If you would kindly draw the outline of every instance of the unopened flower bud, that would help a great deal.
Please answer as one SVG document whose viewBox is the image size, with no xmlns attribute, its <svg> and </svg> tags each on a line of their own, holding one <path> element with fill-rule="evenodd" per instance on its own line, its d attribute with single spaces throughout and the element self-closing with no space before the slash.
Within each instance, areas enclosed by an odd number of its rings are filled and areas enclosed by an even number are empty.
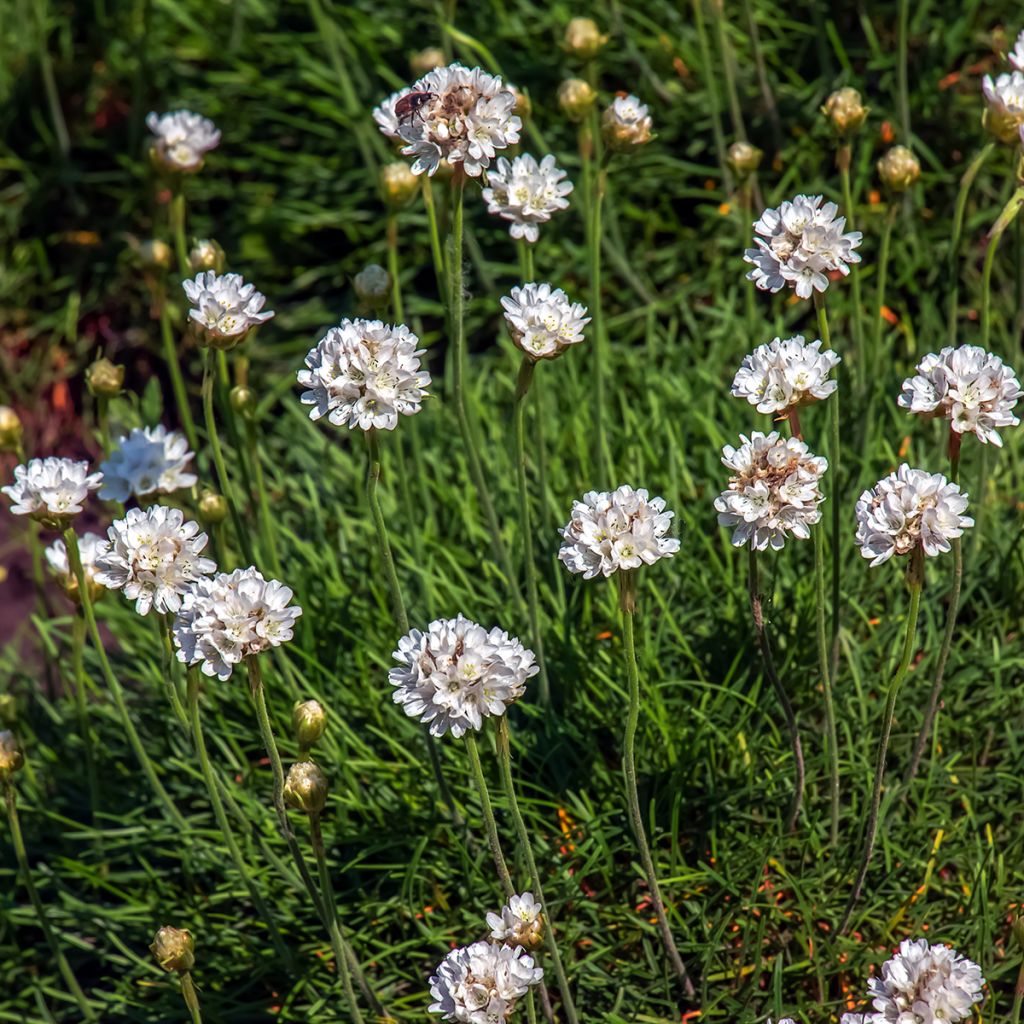
<svg viewBox="0 0 1024 1024">
<path fill-rule="evenodd" d="M 421 77 L 433 69 L 447 65 L 448 63 L 443 50 L 437 47 L 428 47 L 413 53 L 410 57 L 410 68 L 414 76 Z"/>
<path fill-rule="evenodd" d="M 22 752 L 13 733 L 8 730 L 0 731 L 0 778 L 9 776 L 19 771 L 24 763 Z"/>
<path fill-rule="evenodd" d="M 120 394 L 123 388 L 125 376 L 125 369 L 123 365 L 115 364 L 105 357 L 101 357 L 95 361 L 87 368 L 85 373 L 87 386 L 93 397 L 112 398 Z"/>
<path fill-rule="evenodd" d="M 506 87 L 511 91 L 515 99 L 513 113 L 517 115 L 524 121 L 528 119 L 532 113 L 532 102 L 527 94 L 511 83 L 506 83 Z"/>
<path fill-rule="evenodd" d="M 23 426 L 20 418 L 13 408 L 6 406 L 0 406 L 0 452 L 16 452 L 20 451 L 23 435 Z"/>
<path fill-rule="evenodd" d="M 150 269 L 165 269 L 171 267 L 173 260 L 173 254 L 169 245 L 164 241 L 157 239 L 141 242 L 138 249 L 139 261 L 143 267 Z"/>
<path fill-rule="evenodd" d="M 198 239 L 194 244 L 189 254 L 189 265 L 194 273 L 211 270 L 218 274 L 222 273 L 225 265 L 225 255 L 223 249 L 214 239 Z"/>
<path fill-rule="evenodd" d="M 353 283 L 357 298 L 367 308 L 371 310 L 378 309 L 387 303 L 389 296 L 391 283 L 390 276 L 384 268 L 376 264 L 369 264 L 353 278 Z"/>
<path fill-rule="evenodd" d="M 835 91 L 829 96 L 821 110 L 829 120 L 835 132 L 842 138 L 847 138 L 858 132 L 868 115 L 870 109 L 863 105 L 860 93 L 852 87 L 844 87 Z"/>
<path fill-rule="evenodd" d="M 897 145 L 889 149 L 877 163 L 877 171 L 884 184 L 892 191 L 898 193 L 904 192 L 914 184 L 920 177 L 920 164 L 917 158 L 909 148 L 901 145 Z"/>
<path fill-rule="evenodd" d="M 577 17 L 570 20 L 566 28 L 563 45 L 564 50 L 581 61 L 591 60 L 604 46 L 608 42 L 609 36 L 601 33 L 599 27 L 593 19 L 586 17 Z"/>
<path fill-rule="evenodd" d="M 9 693 L 0 694 L 0 723 L 7 725 L 13 725 L 17 717 L 17 702 L 15 696 Z"/>
<path fill-rule="evenodd" d="M 289 770 L 284 787 L 284 798 L 288 806 L 312 814 L 319 814 L 325 806 L 329 785 L 326 775 L 315 763 L 307 761 L 294 764 Z"/>
<path fill-rule="evenodd" d="M 254 410 L 256 403 L 256 395 L 252 388 L 242 385 L 237 385 L 231 389 L 229 396 L 229 401 L 232 409 L 236 412 L 242 414 L 246 414 L 250 413 Z"/>
<path fill-rule="evenodd" d="M 382 195 L 387 205 L 393 209 L 400 208 L 410 201 L 418 192 L 420 185 L 419 178 L 413 174 L 408 164 L 404 160 L 382 165 L 380 172 L 380 182 Z"/>
<path fill-rule="evenodd" d="M 295 703 L 293 714 L 293 725 L 297 741 L 303 750 L 307 750 L 315 745 L 324 733 L 326 725 L 326 712 L 323 706 L 315 699 Z"/>
<path fill-rule="evenodd" d="M 597 97 L 596 91 L 587 81 L 577 78 L 569 78 L 562 82 L 558 91 L 558 101 L 562 111 L 570 121 L 579 122 L 585 119 L 595 104 Z"/>
<path fill-rule="evenodd" d="M 188 930 L 165 925 L 159 929 L 150 947 L 150 951 L 161 968 L 168 972 L 189 972 L 194 965 L 194 938 Z"/>
<path fill-rule="evenodd" d="M 745 178 L 757 170 L 764 155 L 762 150 L 748 142 L 738 140 L 730 146 L 727 155 L 727 162 L 733 171 L 741 178 Z"/>
<path fill-rule="evenodd" d="M 606 144 L 611 150 L 622 152 L 647 143 L 652 139 L 652 121 L 647 108 L 635 95 L 618 95 L 602 114 L 602 133 Z"/>
<path fill-rule="evenodd" d="M 206 491 L 201 497 L 198 504 L 198 514 L 201 521 L 208 525 L 215 525 L 225 521 L 229 513 L 229 508 L 226 500 L 221 494 L 211 491 Z"/>
</svg>

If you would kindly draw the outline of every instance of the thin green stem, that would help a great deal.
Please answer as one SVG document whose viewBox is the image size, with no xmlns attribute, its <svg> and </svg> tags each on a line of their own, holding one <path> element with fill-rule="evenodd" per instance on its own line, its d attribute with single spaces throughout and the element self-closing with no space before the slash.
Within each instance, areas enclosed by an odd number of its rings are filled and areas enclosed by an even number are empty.
<svg viewBox="0 0 1024 1024">
<path fill-rule="evenodd" d="M 995 254 L 1002 236 L 1006 229 L 1014 220 L 1024 205 L 1024 186 L 1019 186 L 1014 192 L 1001 212 L 989 234 L 989 240 L 984 260 L 982 282 L 981 339 L 981 346 L 987 350 L 991 331 L 991 278 Z"/>
<path fill-rule="evenodd" d="M 99 804 L 99 788 L 94 745 L 94 737 L 88 708 L 87 681 L 84 665 L 84 650 L 87 632 L 86 622 L 79 608 L 76 608 L 72 625 L 72 665 L 75 702 L 80 736 L 83 742 L 88 788 L 90 799 L 90 819 L 94 822 Z"/>
<path fill-rule="evenodd" d="M 728 165 L 724 131 L 722 122 L 720 97 L 718 91 L 718 64 L 713 61 L 704 19 L 703 6 L 704 0 L 692 0 L 692 6 L 694 21 L 698 36 L 702 67 L 701 69 L 711 114 L 713 134 L 719 167 L 722 176 L 724 189 L 728 192 L 732 186 L 732 176 Z"/>
<path fill-rule="evenodd" d="M 157 626 L 161 651 L 161 666 L 164 685 L 167 691 L 173 714 L 180 726 L 188 727 L 189 720 L 178 689 L 176 671 L 178 663 L 173 650 L 172 617 L 170 613 L 161 614 L 157 612 Z"/>
<path fill-rule="evenodd" d="M 391 300 L 393 317 L 396 324 L 404 323 L 404 312 L 400 276 L 398 238 L 398 222 L 396 213 L 392 211 L 388 213 L 386 230 L 387 248 L 387 262 L 391 288 Z"/>
<path fill-rule="evenodd" d="M 173 235 L 179 271 L 182 277 L 188 277 L 190 273 L 189 254 L 186 238 L 186 210 L 182 176 L 177 176 L 173 184 L 173 194 L 170 207 L 171 230 Z"/>
<path fill-rule="evenodd" d="M 192 452 L 198 451 L 198 439 L 182 371 L 180 353 L 174 339 L 170 316 L 167 307 L 166 295 L 162 290 L 158 297 L 160 325 L 165 360 L 170 375 L 178 419 L 184 431 Z"/>
<path fill-rule="evenodd" d="M 852 318 L 854 350 L 859 374 L 862 384 L 868 379 L 865 370 L 866 355 L 864 347 L 863 318 L 860 275 L 857 268 L 853 267 L 850 272 L 853 310 Z M 855 231 L 855 209 L 850 170 L 853 156 L 851 143 L 845 142 L 840 146 L 837 156 L 846 222 L 848 231 Z"/>
<path fill-rule="evenodd" d="M 27 892 L 41 930 L 69 993 L 77 1004 L 84 1018 L 90 1022 L 97 1019 L 64 954 L 56 935 L 51 927 L 44 907 L 33 879 L 18 815 L 14 783 L 8 772 L 0 772 L 0 783 L 3 787 L 8 820 L 17 863 Z"/>
<path fill-rule="evenodd" d="M 447 278 L 442 245 L 440 237 L 436 206 L 430 176 L 423 174 L 422 179 L 422 194 L 427 215 L 432 258 L 439 294 L 442 298 L 448 295 Z"/>
<path fill-rule="evenodd" d="M 640 707 L 639 669 L 636 658 L 634 630 L 635 598 L 635 583 L 631 573 L 620 572 L 620 602 L 629 693 L 628 709 L 623 742 L 623 766 L 629 815 L 637 847 L 652 903 L 654 907 L 663 944 L 673 972 L 682 985 L 687 998 L 694 999 L 695 991 L 673 937 L 662 896 L 641 810 L 637 785 L 635 746 Z"/>
<path fill-rule="evenodd" d="M 520 272 L 523 283 L 529 283 L 534 281 L 534 253 L 533 244 L 525 239 L 520 239 L 518 243 L 518 249 L 520 265 Z"/>
<path fill-rule="evenodd" d="M 182 997 L 191 1016 L 192 1024 L 202 1024 L 202 1020 L 197 991 L 189 971 L 179 973 L 179 979 Z"/>
<path fill-rule="evenodd" d="M 38 45 L 38 55 L 44 88 L 55 138 L 61 156 L 67 158 L 70 148 L 70 139 L 53 68 L 53 64 L 48 45 L 48 28 L 45 18 L 47 4 L 34 5 L 39 14 Z"/>
<path fill-rule="evenodd" d="M 465 735 L 472 771 L 480 799 L 488 841 L 497 872 L 506 896 L 510 897 L 516 893 L 503 852 L 487 783 L 484 775 L 474 732 L 470 729 Z"/>
<path fill-rule="evenodd" d="M 908 88 L 908 44 L 909 22 L 909 0 L 899 0 L 897 82 L 898 80 L 898 105 L 902 135 L 902 142 L 909 146 L 911 138 L 911 127 Z"/>
<path fill-rule="evenodd" d="M 259 515 L 258 522 L 263 557 L 270 566 L 277 578 L 281 578 L 283 573 L 277 547 L 273 518 L 271 513 L 258 434 L 258 427 L 254 417 L 250 414 L 245 416 L 246 441 L 256 494 Z"/>
<path fill-rule="evenodd" d="M 367 499 L 377 536 L 381 562 L 388 585 L 391 600 L 392 612 L 398 632 L 403 636 L 408 633 L 410 628 L 385 521 L 377 493 L 381 472 L 379 440 L 375 428 L 370 427 L 365 433 L 368 447 L 369 461 L 367 480 Z"/>
<path fill-rule="evenodd" d="M 200 708 L 200 678 L 198 668 L 189 668 L 187 686 L 188 717 L 195 749 L 215 820 L 232 861 L 248 892 L 253 905 L 266 925 L 274 948 L 289 970 L 294 970 L 295 962 L 291 952 L 285 943 L 268 905 L 250 873 L 241 850 L 238 845 L 225 811 L 216 777 L 210 762 L 203 732 Z"/>
<path fill-rule="evenodd" d="M 748 584 L 750 605 L 757 639 L 766 674 L 779 702 L 790 736 L 796 776 L 794 784 L 794 792 L 785 826 L 787 832 L 794 830 L 798 821 L 803 801 L 805 782 L 805 766 L 798 724 L 791 701 L 778 673 L 764 615 L 756 548 L 750 545 L 748 551 Z"/>
<path fill-rule="evenodd" d="M 82 611 L 99 660 L 105 681 L 117 708 L 126 736 L 143 772 L 169 819 L 183 832 L 188 832 L 189 826 L 165 790 L 142 743 L 125 700 L 124 693 L 111 667 L 98 627 L 83 568 L 76 534 L 72 527 L 68 527 L 63 533 L 70 565 L 78 585 Z"/>
<path fill-rule="evenodd" d="M 862 890 L 873 854 L 879 825 L 881 797 L 884 779 L 887 753 L 898 692 L 907 672 L 914 649 L 924 571 L 923 558 L 923 549 L 918 548 L 912 553 L 908 577 L 910 600 L 902 654 L 896 671 L 889 685 L 879 742 L 865 834 L 865 841 L 860 867 L 838 930 L 840 935 L 845 933 Z"/>
<path fill-rule="evenodd" d="M 550 955 L 569 1024 L 577 1024 L 577 1014 L 566 974 L 554 932 L 553 918 L 544 895 L 541 879 L 533 852 L 529 833 L 518 804 L 512 772 L 508 715 L 501 715 L 497 721 L 497 745 L 504 787 L 509 807 L 522 851 L 526 859 L 534 897 L 541 903 L 545 918 L 545 941 Z"/>
<path fill-rule="evenodd" d="M 602 208 L 607 182 L 607 168 L 601 167 L 596 174 L 591 198 L 589 231 L 587 240 L 589 263 L 590 300 L 589 311 L 592 321 L 592 333 L 593 339 L 592 358 L 594 385 L 594 420 L 596 445 L 598 456 L 598 474 L 606 474 L 608 484 L 614 484 L 614 473 L 607 442 L 605 416 L 605 400 L 607 341 L 603 314 L 602 291 Z"/>
<path fill-rule="evenodd" d="M 231 480 L 227 471 L 216 423 L 213 401 L 214 377 L 209 348 L 203 348 L 203 368 L 202 397 L 204 417 L 208 440 L 213 457 L 220 490 L 227 503 L 239 546 L 247 563 L 251 565 L 254 561 L 249 536 L 240 516 Z"/>
<path fill-rule="evenodd" d="M 875 380 L 880 369 L 879 362 L 882 349 L 882 338 L 885 322 L 884 311 L 892 231 L 900 205 L 893 199 L 889 204 L 883 227 L 878 258 L 876 307 L 873 312 L 874 320 L 874 336 L 870 360 L 868 366 L 868 379 Z"/>
<path fill-rule="evenodd" d="M 550 701 L 550 687 L 544 655 L 541 629 L 536 568 L 533 549 L 533 532 L 526 472 L 525 426 L 525 409 L 527 397 L 534 374 L 535 362 L 525 355 L 521 363 L 515 392 L 514 411 L 515 455 L 518 493 L 520 530 L 523 544 L 523 558 L 531 638 L 539 669 L 539 696 L 541 705 L 546 707 Z"/>
</svg>

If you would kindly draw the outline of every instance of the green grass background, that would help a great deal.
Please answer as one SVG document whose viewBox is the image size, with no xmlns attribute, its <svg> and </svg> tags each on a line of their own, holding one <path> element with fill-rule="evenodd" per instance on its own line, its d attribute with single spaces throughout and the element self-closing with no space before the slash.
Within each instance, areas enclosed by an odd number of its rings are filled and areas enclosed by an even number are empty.
<svg viewBox="0 0 1024 1024">
<path fill-rule="evenodd" d="M 1019 959 L 1008 928 L 1022 896 L 1021 436 L 1009 429 L 1002 452 L 965 441 L 962 479 L 980 523 L 967 540 L 964 600 L 933 749 L 909 790 L 901 785 L 940 643 L 952 560 L 930 560 L 917 653 L 897 708 L 880 844 L 851 935 L 832 938 L 856 867 L 885 688 L 905 625 L 906 594 L 898 566 L 870 569 L 852 543 L 855 496 L 904 459 L 935 471 L 946 465 L 942 431 L 897 409 L 898 386 L 920 356 L 945 344 L 948 242 L 958 174 L 982 144 L 980 78 L 1017 32 L 1014 3 L 922 2 L 910 7 L 910 117 L 923 173 L 896 220 L 887 304 L 900 319 L 884 331 L 882 361 L 867 373 L 876 403 L 853 387 L 849 281 L 828 290 L 843 414 L 844 629 L 836 696 L 844 789 L 840 845 L 829 850 L 823 702 L 815 671 L 812 546 L 795 542 L 763 560 L 782 675 L 796 705 L 808 759 L 808 801 L 797 833 L 781 834 L 793 774 L 788 741 L 756 654 L 746 601 L 745 560 L 716 525 L 711 501 L 725 483 L 720 446 L 769 423 L 727 390 L 742 355 L 778 334 L 816 334 L 810 305 L 752 293 L 741 257 L 751 231 L 716 159 L 715 115 L 726 144 L 745 132 L 768 153 L 758 181 L 770 205 L 803 190 L 839 199 L 831 138 L 817 108 L 837 85 L 857 85 L 873 111 L 853 155 L 865 311 L 872 310 L 884 201 L 871 203 L 885 122 L 896 127 L 896 6 L 726 0 L 722 25 L 702 6 L 712 67 L 706 68 L 690 3 L 416 3 L 148 0 L 64 4 L 0 0 L 0 397 L 24 413 L 35 449 L 63 380 L 83 420 L 59 441 L 63 454 L 97 451 L 79 374 L 99 349 L 129 366 L 128 387 L 142 398 L 114 409 L 122 422 L 159 420 L 166 379 L 146 285 L 132 256 L 132 240 L 166 236 L 167 209 L 145 159 L 145 113 L 185 105 L 215 119 L 225 138 L 188 187 L 190 234 L 215 237 L 278 314 L 242 352 L 259 399 L 260 437 L 287 581 L 304 610 L 286 671 L 267 665 L 272 712 L 284 737 L 293 698 L 319 696 L 332 721 L 319 755 L 333 785 L 325 833 L 343 916 L 369 977 L 404 1020 L 427 1020 L 426 978 L 450 946 L 484 936 L 483 914 L 500 902 L 461 743 L 443 742 L 445 769 L 471 824 L 455 831 L 436 810 L 421 731 L 391 704 L 386 672 L 396 638 L 363 491 L 363 439 L 307 420 L 293 373 L 325 327 L 356 311 L 351 276 L 385 257 L 385 218 L 375 168 L 391 156 L 368 114 L 378 99 L 410 80 L 409 52 L 434 43 L 467 62 L 498 66 L 533 98 L 534 118 L 523 148 L 552 151 L 578 182 L 576 135 L 554 103 L 559 80 L 580 70 L 558 46 L 570 15 L 592 14 L 613 37 L 597 63 L 602 98 L 630 89 L 650 104 L 658 139 L 610 170 L 604 293 L 611 353 L 609 426 L 617 479 L 596 474 L 587 344 L 540 370 L 532 404 L 532 463 L 546 648 L 556 707 L 542 713 L 530 693 L 512 715 L 518 776 L 584 1021 L 664 1021 L 699 1007 L 705 1020 L 826 1019 L 860 996 L 866 975 L 906 935 L 950 942 L 979 963 L 990 983 L 985 1019 L 1007 1015 Z M 196 977 L 208 1021 L 346 1021 L 328 946 L 307 899 L 267 859 L 284 855 L 269 805 L 269 781 L 243 679 L 207 686 L 207 737 L 250 824 L 241 837 L 302 966 L 290 976 L 278 961 L 219 845 L 192 751 L 162 698 L 156 628 L 113 593 L 100 606 L 115 664 L 149 748 L 195 831 L 181 836 L 159 816 L 88 656 L 101 749 L 102 804 L 90 816 L 72 704 L 25 652 L 31 624 L 0 660 L 0 690 L 16 696 L 16 727 L 29 759 L 17 786 L 36 879 L 78 975 L 109 1021 L 170 1021 L 185 1015 L 174 983 L 151 962 L 146 948 L 159 924 L 189 927 L 197 937 Z M 528 636 L 490 555 L 444 382 L 444 332 L 421 201 L 399 214 L 405 317 L 430 349 L 436 397 L 384 441 L 386 511 L 412 622 L 459 613 Z M 673 999 L 654 927 L 634 908 L 645 900 L 625 814 L 619 757 L 626 679 L 611 587 L 570 579 L 556 562 L 557 530 L 584 489 L 645 486 L 675 509 L 681 553 L 642 573 L 638 621 L 644 701 L 639 748 L 643 800 L 679 945 L 699 987 L 696 1008 Z M 483 432 L 485 465 L 509 545 L 518 552 L 509 413 L 517 364 L 497 299 L 520 279 L 514 243 L 474 196 L 467 211 L 471 399 Z M 0 843 L 0 1021 L 75 1021 L 1 838 Z M 1011 191 L 1014 157 L 1005 149 L 987 163 L 966 210 L 958 342 L 976 342 L 984 234 Z M 586 253 L 578 201 L 541 231 L 536 272 L 586 302 Z M 995 266 L 991 349 L 1020 365 L 1021 235 L 1006 235 Z M 37 623 L 54 654 L 66 664 L 71 609 L 55 592 L 56 620 Z M 42 52 L 47 53 L 72 145 L 62 157 L 47 102 Z M 758 79 L 752 23 L 778 113 L 777 134 Z M 825 409 L 803 416 L 810 447 L 824 451 Z M 739 109 L 730 111 L 723 62 L 732 61 Z M 198 410 L 198 356 L 185 350 L 190 386 Z M 4 550 L 12 560 L 23 537 L 13 527 Z"/>
</svg>

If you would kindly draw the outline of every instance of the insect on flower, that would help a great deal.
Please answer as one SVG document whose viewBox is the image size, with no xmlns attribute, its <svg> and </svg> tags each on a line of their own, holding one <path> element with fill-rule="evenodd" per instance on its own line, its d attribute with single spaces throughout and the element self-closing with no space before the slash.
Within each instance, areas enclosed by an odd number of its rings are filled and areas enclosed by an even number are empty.
<svg viewBox="0 0 1024 1024">
<path fill-rule="evenodd" d="M 435 94 L 428 91 L 412 91 L 401 97 L 394 105 L 394 112 L 399 121 L 411 120 L 428 102 L 435 98 Z"/>
</svg>

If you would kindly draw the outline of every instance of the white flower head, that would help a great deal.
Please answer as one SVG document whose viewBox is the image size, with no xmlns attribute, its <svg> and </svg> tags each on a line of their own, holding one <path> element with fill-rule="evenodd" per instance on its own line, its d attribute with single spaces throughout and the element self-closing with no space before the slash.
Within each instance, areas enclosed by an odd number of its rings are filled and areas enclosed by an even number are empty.
<svg viewBox="0 0 1024 1024">
<path fill-rule="evenodd" d="M 391 94 L 372 110 L 372 116 L 382 134 L 386 137 L 401 144 L 401 139 L 399 135 L 399 119 L 394 107 L 400 100 L 411 92 L 412 88 L 405 88 Z"/>
<path fill-rule="evenodd" d="M 979 966 L 944 945 L 930 945 L 926 939 L 907 940 L 901 943 L 899 952 L 881 967 L 881 976 L 869 979 L 868 986 L 875 1012 L 864 1015 L 870 1024 L 955 1024 L 971 1016 L 973 1006 L 982 1000 L 982 986 L 986 983 Z"/>
<path fill-rule="evenodd" d="M 229 349 L 242 342 L 250 330 L 274 316 L 273 311 L 262 311 L 266 298 L 251 284 L 247 284 L 241 275 L 231 273 L 220 275 L 211 270 L 199 273 L 194 280 L 187 279 L 181 283 L 192 306 L 188 315 L 200 331 L 206 343 L 215 348 Z"/>
<path fill-rule="evenodd" d="M 176 431 L 168 431 L 162 424 L 155 427 L 136 428 L 118 440 L 117 447 L 100 467 L 103 474 L 103 481 L 99 496 L 104 499 L 125 502 L 131 497 L 140 497 L 157 493 L 165 494 L 191 487 L 198 481 L 196 475 L 188 471 L 189 464 L 194 457 L 183 434 Z"/>
<path fill-rule="evenodd" d="M 145 615 L 153 608 L 160 613 L 177 611 L 182 604 L 182 596 L 193 584 L 216 571 L 216 562 L 201 555 L 209 539 L 196 522 L 185 520 L 182 510 L 156 505 L 143 510 L 138 508 L 129 509 L 124 518 L 113 522 L 108 529 L 107 543 L 96 559 L 96 581 L 109 589 L 122 589 L 127 599 L 134 600 L 137 613 Z"/>
<path fill-rule="evenodd" d="M 292 639 L 295 620 L 302 614 L 302 608 L 290 604 L 293 594 L 292 590 L 276 580 L 266 580 L 256 568 L 250 567 L 199 580 L 185 595 L 173 626 L 174 639 L 179 660 L 189 665 L 200 664 L 204 674 L 226 680 L 242 659 L 280 645 Z"/>
<path fill-rule="evenodd" d="M 634 94 L 617 95 L 602 115 L 602 133 L 609 147 L 616 150 L 627 150 L 635 146 L 645 144 L 652 139 L 652 121 L 647 107 Z"/>
<path fill-rule="evenodd" d="M 61 586 L 68 595 L 74 597 L 77 593 L 77 581 L 71 568 L 65 543 L 62 538 L 58 538 L 44 550 L 44 554 L 51 571 Z M 92 597 L 100 588 L 95 580 L 97 556 L 106 548 L 106 538 L 90 531 L 78 536 L 77 542 L 87 587 Z"/>
<path fill-rule="evenodd" d="M 344 319 L 338 327 L 332 328 L 306 356 L 305 367 L 296 374 L 299 384 L 308 389 L 301 396 L 302 403 L 313 406 L 309 418 L 316 420 L 327 414 L 331 424 L 366 430 L 373 428 L 392 430 L 397 426 L 399 415 L 409 416 L 418 412 L 431 382 L 430 374 L 420 368 L 420 357 L 425 350 L 418 348 L 418 337 L 403 325 L 389 326 L 378 320 Z"/>
<path fill-rule="evenodd" d="M 1024 29 L 1017 36 L 1013 50 L 1008 55 L 1008 60 L 1010 64 L 1015 70 L 1024 72 Z"/>
<path fill-rule="evenodd" d="M 218 146 L 222 135 L 210 119 L 187 110 L 178 110 L 159 115 L 152 111 L 147 117 L 146 123 L 153 135 L 152 150 L 153 158 L 169 170 L 180 173 L 191 173 L 201 169 L 205 154 Z"/>
<path fill-rule="evenodd" d="M 820 489 L 821 478 L 828 467 L 827 459 L 812 454 L 804 442 L 795 438 L 783 438 L 775 430 L 767 435 L 756 431 L 748 437 L 742 435 L 740 448 L 725 445 L 721 462 L 732 471 L 728 488 L 714 502 L 719 524 L 734 529 L 732 543 L 736 546 L 749 544 L 756 550 L 781 549 L 790 534 L 799 539 L 808 539 L 810 528 L 821 519 L 820 505 L 825 499 Z"/>
<path fill-rule="evenodd" d="M 570 301 L 565 293 L 547 283 L 530 283 L 513 287 L 509 296 L 502 297 L 501 302 L 513 341 L 530 359 L 555 358 L 571 345 L 584 341 L 583 329 L 590 321 L 585 306 Z"/>
<path fill-rule="evenodd" d="M 986 128 L 1001 142 L 1011 144 L 1017 141 L 1020 129 L 1024 124 L 1024 71 L 1018 69 L 1000 74 L 994 78 L 990 74 L 984 77 L 982 83 L 983 94 L 986 102 L 986 108 L 983 119 Z"/>
<path fill-rule="evenodd" d="M 754 225 L 756 248 L 745 250 L 744 260 L 755 267 L 746 276 L 761 290 L 777 292 L 787 285 L 792 286 L 800 298 L 809 299 L 814 291 L 825 292 L 829 283 L 829 273 L 837 271 L 844 275 L 849 274 L 849 264 L 859 262 L 861 257 L 856 251 L 862 240 L 861 232 L 844 233 L 846 222 L 845 217 L 837 217 L 838 209 L 835 203 L 823 203 L 823 196 L 798 195 L 791 201 L 784 201 L 778 209 L 767 208 Z"/>
<path fill-rule="evenodd" d="M 529 949 L 537 948 L 543 941 L 544 921 L 540 902 L 535 900 L 531 891 L 512 895 L 498 914 L 490 913 L 486 915 L 487 924 L 491 929 L 491 939 L 500 942 Z"/>
<path fill-rule="evenodd" d="M 443 1019 L 461 1024 L 503 1024 L 511 1018 L 519 999 L 526 995 L 530 988 L 539 984 L 544 972 L 522 948 L 481 941 L 451 951 L 439 965 L 429 982 L 434 1001 L 429 1008 L 430 1012 L 442 1014 Z"/>
<path fill-rule="evenodd" d="M 100 487 L 103 477 L 101 472 L 89 473 L 88 462 L 56 457 L 36 458 L 15 467 L 13 483 L 1 489 L 12 500 L 11 513 L 18 515 L 27 515 L 55 528 L 65 526 L 70 519 L 82 511 L 82 504 L 90 493 Z"/>
<path fill-rule="evenodd" d="M 745 358 L 734 378 L 731 391 L 733 396 L 744 398 L 760 412 L 772 414 L 784 413 L 788 409 L 825 399 L 837 389 L 837 383 L 829 377 L 830 372 L 842 359 L 832 350 L 821 351 L 822 342 L 818 340 L 808 343 L 800 335 L 785 339 L 776 338 L 768 344 L 761 345 Z"/>
<path fill-rule="evenodd" d="M 430 725 L 430 732 L 437 737 L 450 732 L 458 739 L 469 729 L 481 730 L 484 717 L 502 715 L 508 706 L 523 695 L 527 681 L 538 672 L 533 652 L 525 648 L 519 640 L 497 627 L 488 630 L 460 615 L 455 619 L 432 621 L 425 632 L 415 629 L 400 639 L 393 656 L 400 666 L 389 670 L 389 682 L 394 687 L 393 700 L 404 708 L 406 714 Z"/>
<path fill-rule="evenodd" d="M 968 507 L 967 495 L 940 474 L 934 474 L 902 464 L 897 471 L 862 493 L 856 505 L 857 532 L 856 537 L 863 556 L 875 567 L 895 555 L 906 555 L 919 548 L 929 557 L 950 551 L 950 541 L 961 536 L 964 529 L 974 526 L 974 520 L 964 514 Z"/>
<path fill-rule="evenodd" d="M 482 196 L 488 205 L 488 211 L 510 222 L 510 233 L 512 238 L 536 242 L 539 236 L 538 224 L 547 222 L 555 211 L 566 209 L 570 204 L 566 198 L 573 190 L 572 182 L 566 181 L 567 173 L 556 166 L 556 157 L 547 154 L 539 164 L 533 156 L 524 153 L 510 161 L 503 157 L 499 157 L 494 168 L 488 171 L 486 176 L 487 186 L 482 191 Z"/>
<path fill-rule="evenodd" d="M 1020 420 L 1011 412 L 1024 393 L 1012 370 L 998 357 L 977 346 L 964 345 L 957 348 L 945 347 L 937 354 L 927 354 L 917 366 L 917 375 L 904 381 L 901 394 L 898 400 L 900 406 L 920 415 L 949 419 L 952 430 L 958 433 L 974 433 L 981 442 L 1002 446 L 999 428 L 1018 425 Z"/>
<path fill-rule="evenodd" d="M 665 500 L 659 497 L 650 498 L 646 490 L 623 485 L 613 492 L 587 492 L 581 501 L 574 502 L 570 520 L 561 532 L 563 540 L 558 556 L 570 572 L 582 574 L 586 580 L 601 575 L 608 577 L 618 571 L 629 570 L 672 556 L 679 550 L 680 541 L 667 536 L 674 513 L 665 509 Z"/>
<path fill-rule="evenodd" d="M 497 152 L 517 143 L 522 122 L 514 113 L 516 95 L 498 78 L 478 68 L 470 69 L 457 63 L 433 69 L 403 93 L 386 101 L 374 114 L 385 135 L 394 129 L 405 144 L 402 153 L 415 158 L 411 168 L 414 174 L 434 174 L 443 160 L 463 169 L 468 176 L 477 177 L 489 166 Z"/>
</svg>

